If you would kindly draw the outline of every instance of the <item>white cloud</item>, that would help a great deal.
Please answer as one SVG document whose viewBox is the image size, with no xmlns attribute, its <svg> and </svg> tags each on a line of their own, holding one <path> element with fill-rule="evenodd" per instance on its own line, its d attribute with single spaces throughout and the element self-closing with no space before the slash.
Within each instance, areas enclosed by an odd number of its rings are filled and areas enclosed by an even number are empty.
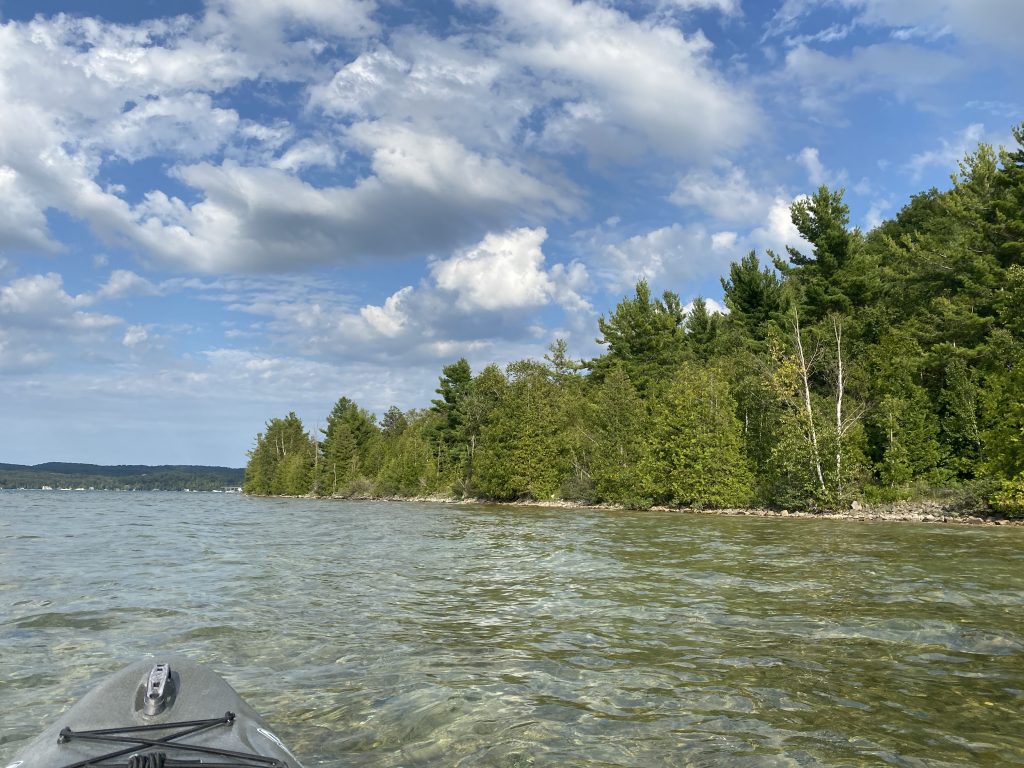
<svg viewBox="0 0 1024 768">
<path fill-rule="evenodd" d="M 438 287 L 455 294 L 458 307 L 468 312 L 477 309 L 492 310 L 543 306 L 549 301 L 554 291 L 554 283 L 543 268 L 544 258 L 541 245 L 548 235 L 544 228 L 530 229 L 523 228 L 500 234 L 489 234 L 478 245 L 460 252 L 447 260 L 435 261 L 431 266 L 431 273 Z"/>
<path fill-rule="evenodd" d="M 234 25 L 241 26 L 246 34 L 255 37 L 257 42 L 276 41 L 282 30 L 290 31 L 296 28 L 312 27 L 319 33 L 330 36 L 354 38 L 366 36 L 377 32 L 378 26 L 372 17 L 377 5 L 371 0 L 212 0 L 207 4 L 211 11 L 220 11 Z"/>
<path fill-rule="evenodd" d="M 870 205 L 869 209 L 865 216 L 865 229 L 870 230 L 875 228 L 883 222 L 884 218 L 883 213 L 891 207 L 891 203 L 887 200 L 873 200 Z"/>
<path fill-rule="evenodd" d="M 570 329 L 589 339 L 593 332 L 594 310 L 584 295 L 590 284 L 586 268 L 579 262 L 548 264 L 543 252 L 544 228 L 524 228 L 488 234 L 473 247 L 461 249 L 431 264 L 425 276 L 416 286 L 404 286 L 376 303 L 362 303 L 318 288 L 315 281 L 275 278 L 219 278 L 209 281 L 177 279 L 161 284 L 164 292 L 200 291 L 201 295 L 224 303 L 230 309 L 259 319 L 248 329 L 291 351 L 323 360 L 388 366 L 399 358 L 405 366 L 431 366 L 465 354 L 480 362 L 536 355 L 538 333 L 553 340 L 550 322 L 561 314 Z M 247 332 L 235 327 L 236 336 Z"/>
<path fill-rule="evenodd" d="M 191 206 L 156 191 L 133 211 L 133 221 L 119 221 L 121 235 L 131 237 L 164 264 L 201 272 L 289 269 L 368 256 L 384 256 L 447 249 L 486 226 L 500 226 L 515 218 L 540 218 L 542 214 L 567 214 L 576 207 L 572 195 L 529 174 L 524 168 L 472 152 L 449 137 L 419 134 L 406 127 L 359 123 L 350 128 L 350 139 L 371 157 L 372 175 L 349 187 L 316 187 L 278 169 L 243 167 L 229 160 L 218 166 L 203 163 L 179 169 L 178 174 L 184 182 L 202 192 L 203 200 Z"/>
<path fill-rule="evenodd" d="M 120 116 L 105 126 L 98 140 L 119 156 L 134 161 L 157 154 L 168 153 L 185 160 L 193 160 L 212 154 L 224 146 L 236 132 L 239 122 L 238 114 L 233 110 L 214 107 L 210 95 L 202 93 L 188 93 L 178 96 L 168 96 L 145 100 L 124 111 Z"/>
<path fill-rule="evenodd" d="M 856 94 L 874 92 L 890 94 L 901 100 L 908 100 L 928 89 L 946 84 L 967 70 L 964 61 L 953 55 L 904 43 L 889 42 L 856 47 L 847 55 L 833 56 L 805 45 L 799 45 L 787 52 L 783 77 L 796 82 L 801 90 L 800 102 L 809 112 L 835 117 L 838 103 Z"/>
<path fill-rule="evenodd" d="M 421 131 L 452 136 L 469 146 L 479 149 L 514 149 L 521 133 L 521 123 L 548 97 L 542 84 L 529 82 L 527 74 L 497 56 L 475 37 L 463 35 L 440 39 L 421 32 L 398 29 L 390 38 L 390 47 L 379 45 L 362 54 L 336 72 L 331 81 L 314 86 L 310 91 L 310 104 L 331 116 L 414 125 Z"/>
<path fill-rule="evenodd" d="M 126 347 L 131 348 L 137 347 L 145 343 L 148 339 L 148 334 L 144 325 L 132 325 L 127 328 L 122 340 L 122 344 Z"/>
<path fill-rule="evenodd" d="M 89 303 L 80 297 L 72 296 L 64 291 L 62 277 L 56 273 L 50 273 L 15 279 L 0 289 L 0 314 L 10 322 L 15 320 L 45 322 L 55 320 L 65 320 L 72 315 L 76 308 Z"/>
<path fill-rule="evenodd" d="M 993 143 L 991 137 L 987 136 L 985 126 L 979 122 L 967 126 L 951 140 L 943 138 L 939 140 L 939 146 L 914 155 L 910 159 L 905 166 L 914 181 L 918 182 L 928 167 L 938 166 L 951 173 L 957 167 L 957 163 L 967 154 L 976 150 L 979 143 L 986 141 Z"/>
<path fill-rule="evenodd" d="M 754 187 L 742 168 L 725 162 L 715 169 L 695 169 L 683 175 L 669 199 L 677 205 L 698 207 L 718 220 L 726 222 L 751 222 L 762 219 L 772 203 L 772 196 Z"/>
<path fill-rule="evenodd" d="M 269 166 L 282 170 L 292 172 L 316 166 L 331 168 L 335 167 L 341 160 L 340 154 L 336 148 L 329 143 L 312 139 L 302 139 L 291 146 L 280 156 L 270 161 Z"/>
<path fill-rule="evenodd" d="M 578 234 L 580 245 L 595 254 L 595 271 L 610 294 L 630 289 L 640 278 L 654 284 L 664 285 L 686 296 L 701 292 L 696 286 L 717 283 L 717 279 L 726 273 L 729 263 L 740 260 L 750 249 L 763 253 L 767 248 L 784 255 L 786 245 L 802 248 L 810 247 L 800 236 L 792 222 L 790 212 L 791 200 L 776 196 L 760 223 L 744 233 L 728 230 L 713 232 L 700 224 L 682 225 L 677 223 L 627 238 L 620 237 L 615 224 L 609 229 L 601 227 Z"/>
<path fill-rule="evenodd" d="M 99 299 L 117 299 L 134 295 L 151 296 L 158 295 L 160 291 L 151 281 L 129 270 L 114 270 L 110 275 L 106 283 L 96 291 L 95 297 Z"/>
<path fill-rule="evenodd" d="M 405 300 L 414 290 L 410 285 L 402 288 L 387 298 L 383 306 L 367 305 L 360 310 L 360 316 L 373 331 L 383 336 L 391 338 L 396 337 L 406 328 L 409 318 L 403 309 L 402 305 Z"/>
<path fill-rule="evenodd" d="M 980 46 L 992 46 L 1018 56 L 1022 54 L 1019 31 L 1024 27 L 1024 5 L 1017 0 L 844 0 L 845 4 L 859 10 L 861 23 L 893 27 L 905 37 L 917 36 L 932 39 L 951 33 L 968 43 Z"/>
<path fill-rule="evenodd" d="M 592 2 L 573 3 L 568 0 L 494 0 L 510 37 L 518 41 L 502 48 L 501 57 L 542 75 L 571 94 L 564 107 L 554 112 L 540 135 L 541 145 L 561 150 L 577 145 L 599 156 L 622 157 L 624 152 L 651 149 L 679 157 L 705 157 L 708 153 L 740 146 L 746 141 L 758 116 L 753 99 L 739 86 L 727 82 L 709 63 L 710 43 L 701 33 L 686 38 L 675 26 L 649 21 L 635 21 L 624 13 Z"/>
<path fill-rule="evenodd" d="M 814 147 L 804 147 L 796 157 L 806 170 L 809 184 L 814 187 L 825 185 L 834 189 L 844 185 L 847 179 L 847 174 L 845 170 L 835 172 L 827 168 L 820 159 L 819 150 Z"/>
<path fill-rule="evenodd" d="M 728 309 L 720 302 L 711 298 L 703 297 L 707 311 L 711 314 L 728 314 Z M 693 309 L 694 302 L 692 301 L 684 305 L 683 309 L 686 314 L 689 314 Z"/>
<path fill-rule="evenodd" d="M 716 10 L 727 16 L 736 15 L 741 12 L 740 4 L 740 0 L 659 0 L 659 7 L 677 8 L 684 11 L 701 10 Z"/>
<path fill-rule="evenodd" d="M 819 186 L 826 183 L 826 171 L 820 160 L 817 148 L 806 147 L 801 150 L 798 156 L 799 160 L 806 170 L 808 175 L 808 181 L 814 186 Z"/>
<path fill-rule="evenodd" d="M 18 170 L 2 164 L 2 156 L 0 156 L 0 197 L 3 201 L 0 211 L 0 248 L 27 248 L 53 252 L 60 247 L 49 237 L 44 208 L 34 192 L 31 182 L 26 181 Z M 0 126 L 4 123 L 0 117 Z M 4 141 L 0 137 L 0 145 Z"/>
<path fill-rule="evenodd" d="M 720 231 L 711 235 L 711 245 L 712 249 L 718 251 L 727 250 L 734 251 L 738 238 L 738 233 L 731 231 Z"/>
<path fill-rule="evenodd" d="M 79 359 L 99 353 L 108 346 L 111 332 L 124 322 L 120 317 L 82 310 L 94 301 L 88 294 L 71 295 L 64 290 L 62 277 L 57 272 L 16 278 L 0 286 L 0 369 L 34 369 L 58 359 Z"/>
</svg>

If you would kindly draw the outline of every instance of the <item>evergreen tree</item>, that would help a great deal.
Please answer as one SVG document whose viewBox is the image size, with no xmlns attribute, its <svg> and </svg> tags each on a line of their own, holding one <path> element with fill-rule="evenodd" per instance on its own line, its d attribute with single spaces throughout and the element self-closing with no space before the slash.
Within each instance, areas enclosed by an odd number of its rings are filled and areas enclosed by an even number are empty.
<svg viewBox="0 0 1024 768">
<path fill-rule="evenodd" d="M 651 498 L 644 498 L 642 489 L 652 488 L 654 483 L 642 477 L 642 467 L 647 445 L 648 418 L 644 404 L 622 368 L 612 368 L 593 393 L 587 421 L 589 429 L 587 442 L 591 445 L 591 472 L 595 497 L 599 500 L 638 506 L 649 504 Z"/>
<path fill-rule="evenodd" d="M 383 459 L 376 480 L 378 491 L 386 495 L 419 496 L 440 491 L 437 466 L 429 435 L 432 429 L 432 421 L 438 419 L 437 415 L 430 412 L 411 411 L 401 417 L 403 426 L 400 431 L 393 428 L 385 428 L 385 449 Z M 385 416 L 385 422 L 392 425 L 396 419 L 388 420 Z"/>
<path fill-rule="evenodd" d="M 620 366 L 642 395 L 646 395 L 657 383 L 668 378 L 685 354 L 684 312 L 677 294 L 665 290 L 662 299 L 652 299 L 647 281 L 639 281 L 636 286 L 634 298 L 624 298 L 607 319 L 603 316 L 597 322 L 602 335 L 596 342 L 607 346 L 607 353 L 589 363 L 593 377 L 599 382 L 613 367 Z"/>
<path fill-rule="evenodd" d="M 725 304 L 729 311 L 729 318 L 732 322 L 741 324 L 749 336 L 757 341 L 766 337 L 768 322 L 781 316 L 785 309 L 785 302 L 781 282 L 777 275 L 767 268 L 761 269 L 758 258 L 753 250 L 739 261 L 730 264 L 729 277 L 721 279 Z"/>
<path fill-rule="evenodd" d="M 375 475 L 379 461 L 379 434 L 374 415 L 363 409 L 347 397 L 342 397 L 336 403 L 328 417 L 321 448 L 322 459 L 319 463 L 318 493 L 331 496 L 356 492 L 368 492 L 369 479 Z"/>
<path fill-rule="evenodd" d="M 266 431 L 257 435 L 256 444 L 249 454 L 250 459 L 246 468 L 246 476 L 243 488 L 246 493 L 257 495 L 306 495 L 312 491 L 312 470 L 316 457 L 314 444 L 305 431 L 301 421 L 294 412 L 290 412 L 284 419 L 275 418 L 266 423 Z"/>
<path fill-rule="evenodd" d="M 655 399 L 652 405 L 651 427 L 645 466 L 649 492 L 656 500 L 697 507 L 716 507 L 739 506 L 748 502 L 753 496 L 753 479 L 742 453 L 742 427 L 735 415 L 736 405 L 729 391 L 725 376 L 713 369 L 699 367 L 691 363 L 684 363 L 668 388 Z"/>
<path fill-rule="evenodd" d="M 692 303 L 691 308 L 685 319 L 686 343 L 695 358 L 702 362 L 707 363 L 715 353 L 722 317 L 719 313 L 710 313 L 703 297 L 698 296 Z"/>
<path fill-rule="evenodd" d="M 978 396 L 977 389 L 964 359 L 955 355 L 948 362 L 945 374 L 945 385 L 940 394 L 941 418 L 941 437 L 948 454 L 946 464 L 959 478 L 966 479 L 975 476 L 980 455 L 981 437 L 978 415 Z"/>
<path fill-rule="evenodd" d="M 473 391 L 473 378 L 470 365 L 464 357 L 443 368 L 436 393 L 441 397 L 432 401 L 431 411 L 440 418 L 432 422 L 431 442 L 434 446 L 439 472 L 450 480 L 453 486 L 464 486 L 466 459 L 471 449 L 470 440 L 465 428 L 467 403 Z"/>
<path fill-rule="evenodd" d="M 521 361 L 508 366 L 509 381 L 482 432 L 476 477 L 480 491 L 491 498 L 504 499 L 546 499 L 557 497 L 564 481 L 573 476 L 573 439 L 575 432 L 571 425 L 571 415 L 567 410 L 550 369 L 533 361 Z"/>
<path fill-rule="evenodd" d="M 1018 147 L 1000 150 L 1000 169 L 995 179 L 995 192 L 989 216 L 989 236 L 995 246 L 995 256 L 1003 267 L 1024 265 L 1024 122 L 1011 130 Z"/>
</svg>

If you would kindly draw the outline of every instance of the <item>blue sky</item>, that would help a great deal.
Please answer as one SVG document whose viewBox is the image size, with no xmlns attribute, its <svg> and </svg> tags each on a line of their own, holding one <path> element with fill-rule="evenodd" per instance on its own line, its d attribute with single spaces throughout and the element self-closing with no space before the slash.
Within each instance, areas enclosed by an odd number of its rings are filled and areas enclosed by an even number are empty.
<svg viewBox="0 0 1024 768">
<path fill-rule="evenodd" d="M 721 301 L 720 276 L 748 250 L 800 245 L 788 217 L 788 204 L 822 184 L 845 187 L 854 225 L 867 229 L 896 213 L 913 192 L 947 186 L 958 159 L 979 142 L 1008 143 L 1011 126 L 1024 119 L 1020 0 L 647 0 L 463 0 L 403 4 L 389 0 L 215 0 L 187 2 L 0 2 L 0 462 L 193 463 L 240 465 L 264 421 L 293 409 L 313 428 L 342 394 L 375 411 L 428 406 L 442 366 L 464 355 L 475 367 L 541 355 L 560 336 L 580 358 L 596 355 L 597 321 L 643 276 L 657 289 Z"/>
</svg>

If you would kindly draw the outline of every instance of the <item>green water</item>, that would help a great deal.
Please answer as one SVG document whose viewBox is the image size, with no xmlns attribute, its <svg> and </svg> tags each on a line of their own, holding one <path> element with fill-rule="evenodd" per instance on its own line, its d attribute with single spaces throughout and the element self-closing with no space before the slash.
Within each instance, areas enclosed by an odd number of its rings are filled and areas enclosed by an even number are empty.
<svg viewBox="0 0 1024 768">
<path fill-rule="evenodd" d="M 175 650 L 217 667 L 310 766 L 929 766 L 1024 765 L 1024 530 L 616 512 L 255 499 L 215 494 L 0 492 L 0 767 L 99 678 L 148 652 Z"/>
</svg>

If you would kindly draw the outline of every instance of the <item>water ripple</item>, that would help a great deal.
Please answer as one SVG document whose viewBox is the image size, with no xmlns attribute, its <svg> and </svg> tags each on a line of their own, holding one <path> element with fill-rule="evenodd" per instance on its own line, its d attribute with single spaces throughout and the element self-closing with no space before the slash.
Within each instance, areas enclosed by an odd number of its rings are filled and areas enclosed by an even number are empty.
<svg viewBox="0 0 1024 768">
<path fill-rule="evenodd" d="M 182 651 L 223 671 L 310 766 L 436 767 L 589 766 L 964 766 L 1024 764 L 1020 719 L 1024 685 L 1024 531 L 670 515 L 666 514 L 250 499 L 203 494 L 0 494 L 0 748 L 8 757 L 102 675 L 147 652 Z"/>
</svg>

